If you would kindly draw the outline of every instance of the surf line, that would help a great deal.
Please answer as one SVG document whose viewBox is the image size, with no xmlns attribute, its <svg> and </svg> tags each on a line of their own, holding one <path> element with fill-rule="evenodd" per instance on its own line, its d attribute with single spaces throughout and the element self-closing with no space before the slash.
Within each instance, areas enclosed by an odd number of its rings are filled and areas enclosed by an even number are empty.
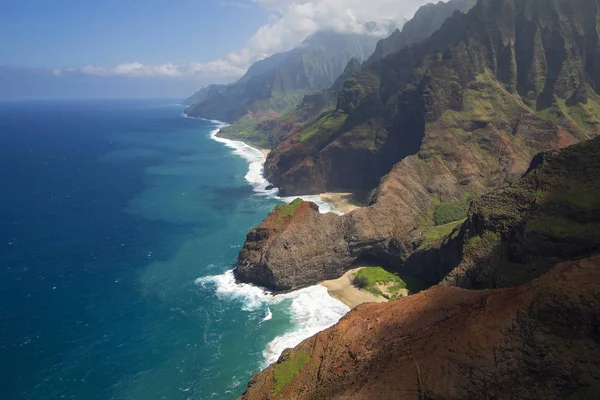
<svg viewBox="0 0 600 400">
<path fill-rule="evenodd" d="M 264 177 L 264 167 L 266 160 L 264 152 L 242 141 L 233 140 L 217 136 L 222 128 L 230 125 L 221 121 L 202 118 L 197 118 L 214 124 L 215 129 L 210 132 L 210 138 L 220 143 L 233 150 L 233 154 L 246 160 L 249 165 L 249 170 L 245 177 L 246 181 L 253 187 L 254 192 L 258 195 L 266 196 L 289 204 L 298 198 L 317 204 L 320 212 L 324 214 L 331 212 L 341 215 L 344 215 L 331 204 L 322 200 L 320 196 L 316 195 L 308 195 L 285 197 L 279 197 L 277 188 L 272 188 L 270 182 Z M 188 116 L 184 114 L 187 118 L 195 118 Z"/>
</svg>

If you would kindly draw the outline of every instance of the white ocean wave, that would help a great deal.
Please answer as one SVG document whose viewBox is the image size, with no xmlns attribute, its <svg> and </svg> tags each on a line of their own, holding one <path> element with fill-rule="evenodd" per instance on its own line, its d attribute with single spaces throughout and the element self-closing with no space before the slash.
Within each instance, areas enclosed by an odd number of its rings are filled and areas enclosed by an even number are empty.
<svg viewBox="0 0 600 400">
<path fill-rule="evenodd" d="M 264 176 L 264 166 L 266 159 L 262 151 L 243 142 L 228 139 L 217 136 L 222 127 L 230 126 L 222 121 L 203 119 L 215 125 L 215 129 L 210 134 L 211 139 L 221 143 L 232 149 L 234 154 L 245 159 L 249 164 L 249 170 L 245 178 L 252 187 L 256 194 L 266 196 L 283 201 L 289 204 L 293 201 L 298 198 L 308 201 L 313 202 L 319 206 L 319 211 L 324 214 L 331 212 L 341 215 L 344 214 L 336 209 L 333 205 L 322 200 L 320 196 L 316 195 L 309 195 L 285 197 L 278 197 L 278 188 L 269 188 L 270 184 Z M 187 114 L 183 114 L 188 118 Z"/>
<path fill-rule="evenodd" d="M 273 316 L 272 312 L 268 306 L 267 308 L 267 313 L 265 317 L 263 318 L 262 322 L 270 321 L 271 320 Z"/>
<path fill-rule="evenodd" d="M 255 193 L 271 197 L 277 197 L 278 189 L 267 189 L 271 185 L 264 177 L 264 172 L 265 156 L 260 150 L 240 141 L 236 141 L 219 137 L 217 135 L 221 128 L 228 126 L 225 124 L 217 124 L 218 121 L 210 121 L 218 125 L 217 128 L 210 133 L 210 137 L 214 140 L 221 143 L 230 148 L 233 149 L 233 154 L 243 158 L 249 163 L 249 170 L 245 177 L 246 181 L 253 187 Z"/>
<path fill-rule="evenodd" d="M 248 284 L 236 283 L 232 269 L 220 275 L 200 278 L 196 280 L 196 284 L 204 287 L 213 286 L 217 296 L 225 301 L 239 300 L 243 310 L 249 312 L 256 312 L 260 310 L 266 310 L 266 314 L 261 323 L 265 323 L 273 318 L 271 307 L 286 300 L 291 300 L 289 311 L 291 315 L 291 325 L 287 331 L 278 336 L 269 343 L 263 352 L 263 368 L 276 361 L 285 349 L 295 347 L 305 339 L 333 325 L 350 310 L 346 305 L 329 296 L 327 289 L 319 285 L 280 295 L 275 295 L 264 289 Z M 263 152 L 243 142 L 222 138 L 217 136 L 220 129 L 229 125 L 222 122 L 213 120 L 207 120 L 215 125 L 215 129 L 209 134 L 212 139 L 219 142 L 232 149 L 234 154 L 243 158 L 249 163 L 249 170 L 245 178 L 252 187 L 257 195 L 263 195 L 289 203 L 299 197 L 306 201 L 311 201 L 318 205 L 321 213 L 333 212 L 339 214 L 343 214 L 316 195 L 285 197 L 278 197 L 278 189 L 268 189 L 270 183 L 264 178 L 264 165 L 266 160 Z"/>
<path fill-rule="evenodd" d="M 204 287 L 213 286 L 216 294 L 221 299 L 230 301 L 236 299 L 241 301 L 243 310 L 251 312 L 267 308 L 268 313 L 263 322 L 273 318 L 270 306 L 281 303 L 285 300 L 292 300 L 288 310 L 291 315 L 291 325 L 288 330 L 268 343 L 263 353 L 263 368 L 275 362 L 286 348 L 293 348 L 306 339 L 338 322 L 350 309 L 344 304 L 329 296 L 326 288 L 319 285 L 280 295 L 272 295 L 270 292 L 252 285 L 236 283 L 232 269 L 220 275 L 196 279 L 196 283 Z"/>
</svg>

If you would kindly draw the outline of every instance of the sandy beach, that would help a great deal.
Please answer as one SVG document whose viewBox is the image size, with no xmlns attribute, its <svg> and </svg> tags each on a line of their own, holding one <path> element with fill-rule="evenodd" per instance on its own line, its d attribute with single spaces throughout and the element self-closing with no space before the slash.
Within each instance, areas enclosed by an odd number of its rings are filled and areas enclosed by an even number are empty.
<svg viewBox="0 0 600 400">
<path fill-rule="evenodd" d="M 357 209 L 362 207 L 354 198 L 352 193 L 322 193 L 318 195 L 322 200 L 333 205 L 336 209 L 346 214 L 347 214 Z"/>
<path fill-rule="evenodd" d="M 272 151 L 268 149 L 264 149 L 260 148 L 259 150 L 262 152 L 265 158 L 266 159 L 270 153 Z"/>
<path fill-rule="evenodd" d="M 365 290 L 361 290 L 355 287 L 352 283 L 352 276 L 362 268 L 357 268 L 349 271 L 340 278 L 338 279 L 321 282 L 320 284 L 328 289 L 328 294 L 332 297 L 347 305 L 348 307 L 353 308 L 360 304 L 367 303 L 381 303 L 389 301 L 381 296 L 376 296 Z"/>
</svg>

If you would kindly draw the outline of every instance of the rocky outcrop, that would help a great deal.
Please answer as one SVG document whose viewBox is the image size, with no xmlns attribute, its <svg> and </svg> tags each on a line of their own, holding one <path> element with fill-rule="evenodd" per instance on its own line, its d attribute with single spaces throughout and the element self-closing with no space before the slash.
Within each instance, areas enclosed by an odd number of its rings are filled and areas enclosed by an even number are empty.
<svg viewBox="0 0 600 400">
<path fill-rule="evenodd" d="M 277 207 L 260 226 L 249 233 L 243 248 L 240 252 L 235 275 L 239 281 L 251 282 L 278 292 L 297 288 L 326 279 L 337 277 L 345 272 L 341 264 L 333 261 L 331 251 L 343 244 L 343 240 L 318 243 L 321 234 L 333 237 L 345 229 L 340 225 L 345 222 L 331 214 L 323 216 L 326 222 L 320 235 L 314 234 L 316 220 L 321 221 L 318 207 L 313 203 L 297 200 L 290 205 Z M 307 262 L 311 263 L 309 267 L 304 267 Z M 349 258 L 345 262 L 352 262 Z"/>
<path fill-rule="evenodd" d="M 242 400 L 265 399 L 427 399 L 446 400 L 469 399 L 594 399 L 600 395 L 600 281 L 600 256 L 587 259 L 560 264 L 547 274 L 531 282 L 515 288 L 478 291 L 439 286 L 412 296 L 384 304 L 360 305 L 333 327 L 306 340 L 297 347 L 284 353 L 278 362 L 253 377 Z"/>
</svg>

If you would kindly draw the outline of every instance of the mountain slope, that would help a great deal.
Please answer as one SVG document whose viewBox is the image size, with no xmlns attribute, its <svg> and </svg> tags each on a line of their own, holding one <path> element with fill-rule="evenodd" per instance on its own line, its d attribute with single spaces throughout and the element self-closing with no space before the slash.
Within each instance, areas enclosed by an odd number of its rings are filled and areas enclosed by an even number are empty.
<svg viewBox="0 0 600 400">
<path fill-rule="evenodd" d="M 350 60 L 355 57 L 365 59 L 372 53 L 377 41 L 375 37 L 368 35 L 347 35 L 330 32 L 319 32 L 305 40 L 302 45 L 286 53 L 276 55 L 257 63 L 250 68 L 247 74 L 236 83 L 191 106 L 186 112 L 191 116 L 233 122 L 248 114 L 277 114 L 299 103 L 305 93 L 329 88 L 343 71 Z"/>
<path fill-rule="evenodd" d="M 227 89 L 227 85 L 210 85 L 203 88 L 198 91 L 184 101 L 184 105 L 191 106 L 195 104 L 200 103 L 204 101 L 209 97 L 216 96 L 217 93 L 222 92 Z"/>
<path fill-rule="evenodd" d="M 234 125 L 223 130 L 221 134 L 226 137 L 245 141 L 260 147 L 270 148 L 275 146 L 285 137 L 300 129 L 314 118 L 324 113 L 335 109 L 339 93 L 343 87 L 345 81 L 361 69 L 360 59 L 351 60 L 342 74 L 330 88 L 313 94 L 306 94 L 295 112 L 287 112 L 280 117 L 272 115 L 267 117 L 248 115 Z M 413 44 L 426 38 L 439 29 L 445 19 L 457 10 L 467 10 L 475 4 L 475 0 L 452 0 L 446 3 L 428 4 L 419 9 L 412 20 L 406 23 L 401 32 L 398 28 L 391 36 L 378 42 L 375 52 L 369 57 L 369 62 L 373 62 L 381 58 L 386 54 L 397 51 L 407 45 Z"/>
<path fill-rule="evenodd" d="M 440 285 L 418 294 L 384 304 L 370 304 L 357 307 L 335 326 L 308 339 L 294 349 L 284 352 L 279 361 L 253 377 L 242 399 L 439 399 L 596 399 L 600 393 L 600 303 L 596 300 L 600 292 L 600 150 L 600 137 L 557 151 L 543 153 L 535 157 L 527 173 L 520 179 L 473 202 L 466 222 L 441 241 L 436 257 L 415 256 L 412 267 L 432 275 L 447 273 L 443 267 L 447 258 L 458 258 L 457 265 Z M 317 206 L 298 202 L 295 213 L 301 217 Z M 279 229 L 295 221 L 291 218 L 279 220 Z M 328 226 L 335 223 L 334 216 L 328 216 Z M 452 285 L 479 290 L 463 290 Z"/>
<path fill-rule="evenodd" d="M 600 295 L 600 257 L 592 258 L 558 265 L 549 273 L 528 284 L 509 289 L 474 291 L 448 287 L 436 287 L 424 292 L 385 304 L 368 304 L 357 307 L 334 326 L 306 340 L 294 349 L 285 352 L 278 362 L 252 378 L 242 399 L 378 399 L 434 399 L 438 400 L 477 399 L 517 399 L 524 400 L 551 399 L 592 400 L 600 396 L 600 306 L 597 300 Z"/>
<path fill-rule="evenodd" d="M 576 137 L 586 137 L 584 130 L 598 132 L 598 97 L 595 91 L 597 53 L 593 44 L 598 36 L 593 18 L 597 5 L 595 1 L 553 2 L 555 9 L 542 10 L 551 17 L 534 11 L 548 6 L 529 1 L 482 0 L 468 15 L 457 14 L 447 21 L 439 32 L 420 44 L 403 50 L 367 67 L 347 81 L 339 97 L 336 110 L 302 127 L 295 136 L 275 149 L 267 165 L 270 180 L 286 195 L 338 191 L 372 190 L 392 166 L 407 156 L 419 152 L 429 130 L 442 128 L 477 134 L 490 126 L 489 122 L 499 118 L 502 124 L 494 128 L 510 137 L 518 119 L 524 117 L 554 122 Z M 319 127 L 332 118 L 337 122 L 326 130 Z M 493 104 L 496 100 L 506 104 Z"/>
<path fill-rule="evenodd" d="M 375 187 L 370 206 L 341 217 L 322 216 L 308 211 L 286 222 L 285 228 L 267 232 L 266 241 L 250 235 L 238 262 L 238 278 L 281 291 L 340 276 L 356 260 L 374 258 L 384 264 L 400 266 L 422 245 L 422 238 L 436 233 L 435 213 L 450 204 L 456 206 L 516 179 L 526 172 L 534 155 L 540 152 L 563 147 L 598 134 L 600 113 L 600 99 L 595 90 L 598 28 L 598 0 L 481 0 L 468 14 L 456 13 L 429 39 L 368 66 L 348 80 L 339 96 L 336 110 L 321 115 L 282 141 L 270 155 L 266 166 L 269 177 L 286 195 L 371 189 Z"/>
</svg>

